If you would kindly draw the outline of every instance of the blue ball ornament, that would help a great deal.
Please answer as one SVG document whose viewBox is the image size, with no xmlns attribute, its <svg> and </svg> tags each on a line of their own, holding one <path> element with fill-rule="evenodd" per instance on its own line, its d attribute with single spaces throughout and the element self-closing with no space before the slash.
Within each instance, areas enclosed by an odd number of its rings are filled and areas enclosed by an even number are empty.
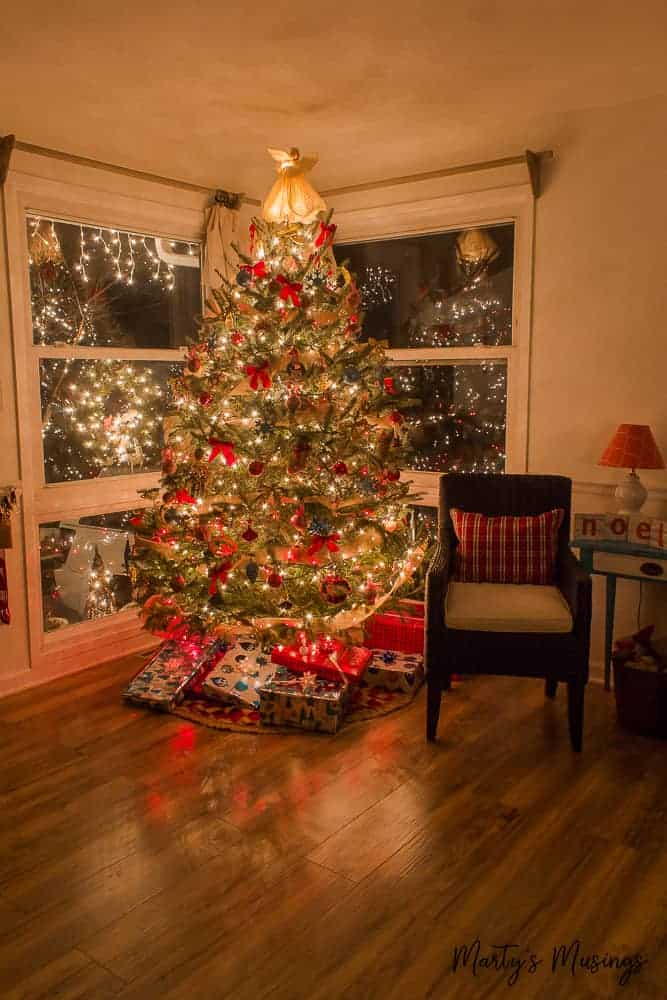
<svg viewBox="0 0 667 1000">
<path fill-rule="evenodd" d="M 257 563 L 253 561 L 249 561 L 246 565 L 245 569 L 246 575 L 248 579 L 251 583 L 255 583 L 258 577 L 259 571 L 259 567 Z"/>
<path fill-rule="evenodd" d="M 317 536 L 326 536 L 332 533 L 331 525 L 327 522 L 318 518 L 313 518 L 310 524 L 309 529 L 310 533 Z"/>
<path fill-rule="evenodd" d="M 361 379 L 361 372 L 356 367 L 348 366 L 343 371 L 343 379 L 345 382 L 353 384 L 359 382 Z"/>
<path fill-rule="evenodd" d="M 248 285 L 251 281 L 251 275 L 247 271 L 241 270 L 236 274 L 236 280 L 237 284 L 243 287 Z"/>
</svg>

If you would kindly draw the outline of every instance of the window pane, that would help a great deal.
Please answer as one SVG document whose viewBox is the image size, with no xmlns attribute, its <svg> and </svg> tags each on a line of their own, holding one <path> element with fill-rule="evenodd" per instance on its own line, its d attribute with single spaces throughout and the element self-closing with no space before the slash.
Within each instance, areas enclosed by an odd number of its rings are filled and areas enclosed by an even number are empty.
<svg viewBox="0 0 667 1000">
<path fill-rule="evenodd" d="M 421 471 L 503 472 L 505 464 L 506 402 L 507 372 L 506 361 L 447 365 L 402 366 L 396 368 L 398 382 L 414 402 L 409 411 L 409 431 L 416 455 L 411 467 Z"/>
<path fill-rule="evenodd" d="M 132 591 L 128 569 L 128 558 L 132 540 L 129 522 L 132 512 L 122 512 L 106 515 L 94 515 L 74 520 L 64 520 L 40 525 L 40 548 L 44 631 L 51 631 L 79 622 L 98 619 L 114 613 L 132 603 Z"/>
<path fill-rule="evenodd" d="M 28 216 L 27 220 L 33 337 L 34 343 L 160 349 L 176 348 L 185 344 L 195 331 L 194 319 L 201 311 L 199 244 L 170 241 L 139 233 L 133 233 Z"/>
<path fill-rule="evenodd" d="M 514 224 L 510 224 L 361 243 L 340 245 L 336 249 L 337 259 L 349 258 L 349 267 L 356 275 L 365 311 L 364 336 L 388 341 L 390 348 L 418 348 L 481 345 L 504 346 L 512 343 L 512 307 Z"/>
<path fill-rule="evenodd" d="M 159 469 L 163 441 L 162 420 L 172 400 L 170 381 L 182 366 L 166 362 L 133 362 L 112 360 L 56 359 L 49 358 L 40 360 L 40 371 L 45 483 L 52 483 L 145 472 Z"/>
</svg>

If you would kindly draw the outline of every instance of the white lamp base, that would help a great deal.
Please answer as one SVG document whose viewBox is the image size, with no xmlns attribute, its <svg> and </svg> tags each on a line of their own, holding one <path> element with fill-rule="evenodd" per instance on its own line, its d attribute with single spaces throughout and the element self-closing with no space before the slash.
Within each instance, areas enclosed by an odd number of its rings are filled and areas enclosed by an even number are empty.
<svg viewBox="0 0 667 1000">
<path fill-rule="evenodd" d="M 627 515 L 639 513 L 648 495 L 647 491 L 634 471 L 630 471 L 621 483 L 615 489 L 615 497 L 619 503 L 618 513 Z"/>
</svg>

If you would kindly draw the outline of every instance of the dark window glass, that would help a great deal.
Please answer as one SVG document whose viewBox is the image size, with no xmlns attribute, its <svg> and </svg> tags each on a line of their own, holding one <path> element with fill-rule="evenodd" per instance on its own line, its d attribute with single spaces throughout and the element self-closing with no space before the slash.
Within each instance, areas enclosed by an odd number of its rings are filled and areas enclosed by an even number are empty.
<svg viewBox="0 0 667 1000">
<path fill-rule="evenodd" d="M 171 380 L 180 370 L 180 365 L 167 362 L 47 358 L 40 360 L 41 404 L 45 483 L 52 483 L 147 472 L 159 469 L 163 440 L 162 420 L 172 401 Z"/>
<path fill-rule="evenodd" d="M 132 602 L 132 590 L 128 568 L 128 559 L 133 538 L 129 522 L 132 512 L 127 511 L 40 524 L 40 556 L 44 631 L 51 631 L 83 621 L 93 620 L 113 614 Z"/>
<path fill-rule="evenodd" d="M 495 362 L 401 366 L 395 368 L 398 383 L 413 402 L 407 411 L 409 431 L 416 455 L 410 467 L 422 471 L 503 472 L 505 465 L 505 444 L 507 397 L 507 366 L 504 362 Z"/>
<path fill-rule="evenodd" d="M 199 245 L 168 240 L 147 235 L 29 216 L 27 220 L 33 337 L 36 344 L 155 349 L 170 349 L 184 345 L 195 333 L 195 319 L 201 312 Z"/>
<path fill-rule="evenodd" d="M 475 345 L 504 346 L 512 343 L 512 309 L 514 225 L 509 223 L 487 227 L 336 246 L 336 257 L 340 262 L 347 258 L 349 268 L 356 276 L 365 311 L 364 336 L 387 341 L 390 348 L 438 348 Z"/>
</svg>

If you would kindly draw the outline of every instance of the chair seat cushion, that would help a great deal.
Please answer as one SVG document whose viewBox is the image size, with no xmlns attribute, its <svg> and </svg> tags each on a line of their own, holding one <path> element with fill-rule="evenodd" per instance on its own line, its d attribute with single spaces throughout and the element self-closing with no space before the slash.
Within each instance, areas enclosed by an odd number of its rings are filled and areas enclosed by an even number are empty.
<svg viewBox="0 0 667 1000">
<path fill-rule="evenodd" d="M 570 633 L 573 627 L 572 617 L 566 601 L 556 586 L 524 584 L 467 583 L 451 581 L 448 587 L 445 610 L 445 621 L 447 629 L 510 633 Z"/>
</svg>

